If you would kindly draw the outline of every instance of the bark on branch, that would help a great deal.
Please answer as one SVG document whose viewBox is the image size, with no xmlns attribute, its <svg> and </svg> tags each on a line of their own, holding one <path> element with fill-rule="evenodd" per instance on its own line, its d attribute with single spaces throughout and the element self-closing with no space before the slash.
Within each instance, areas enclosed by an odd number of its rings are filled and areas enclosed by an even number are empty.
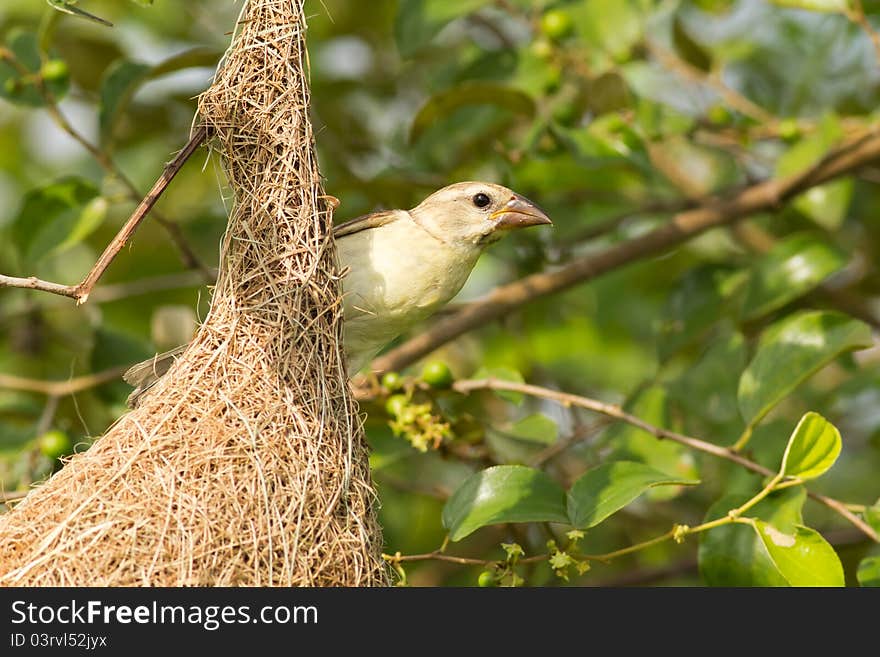
<svg viewBox="0 0 880 657">
<path fill-rule="evenodd" d="M 730 224 L 759 212 L 777 209 L 800 193 L 836 178 L 852 173 L 880 158 L 880 132 L 874 130 L 843 145 L 803 172 L 785 178 L 769 180 L 749 186 L 724 197 L 711 199 L 696 208 L 678 213 L 671 221 L 642 236 L 612 246 L 600 253 L 582 257 L 555 271 L 534 274 L 496 289 L 481 301 L 470 304 L 456 314 L 439 321 L 431 327 L 373 362 L 373 371 L 400 370 L 442 345 L 473 329 L 505 316 L 537 298 L 557 293 L 628 264 L 664 253 L 713 228 Z"/>
</svg>

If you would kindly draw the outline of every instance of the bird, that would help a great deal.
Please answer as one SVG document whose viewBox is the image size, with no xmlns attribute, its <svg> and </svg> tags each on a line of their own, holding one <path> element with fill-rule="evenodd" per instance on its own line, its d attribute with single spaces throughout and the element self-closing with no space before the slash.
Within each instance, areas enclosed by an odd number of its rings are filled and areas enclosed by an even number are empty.
<svg viewBox="0 0 880 657">
<path fill-rule="evenodd" d="M 453 298 L 464 285 L 480 256 L 487 248 L 512 231 L 531 226 L 551 225 L 552 221 L 538 205 L 506 187 L 488 182 L 466 181 L 452 184 L 435 191 L 410 210 L 387 210 L 364 215 L 334 226 L 333 231 L 339 263 L 343 271 L 342 290 L 344 328 L 343 341 L 349 375 L 356 374 L 376 356 L 385 345 L 427 319 Z M 185 349 L 185 345 L 132 367 L 122 377 L 135 388 L 128 399 L 129 406 L 135 407 L 141 397 L 171 366 L 178 355 Z"/>
</svg>

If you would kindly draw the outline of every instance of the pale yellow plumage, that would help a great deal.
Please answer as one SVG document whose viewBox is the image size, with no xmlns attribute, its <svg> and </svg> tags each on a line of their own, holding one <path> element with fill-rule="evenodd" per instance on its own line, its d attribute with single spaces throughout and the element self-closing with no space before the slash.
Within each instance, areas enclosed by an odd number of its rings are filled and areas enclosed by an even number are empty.
<svg viewBox="0 0 880 657">
<path fill-rule="evenodd" d="M 334 227 L 340 264 L 348 271 L 343 280 L 344 343 L 350 373 L 355 373 L 368 363 L 386 344 L 428 317 L 455 296 L 464 284 L 483 250 L 511 229 L 550 223 L 549 218 L 533 203 L 502 186 L 484 182 L 462 182 L 442 188 L 409 211 L 399 210 L 370 214 Z M 174 350 L 132 368 L 125 376 L 126 381 L 138 387 L 129 399 L 131 404 L 167 370 L 181 350 Z"/>
</svg>

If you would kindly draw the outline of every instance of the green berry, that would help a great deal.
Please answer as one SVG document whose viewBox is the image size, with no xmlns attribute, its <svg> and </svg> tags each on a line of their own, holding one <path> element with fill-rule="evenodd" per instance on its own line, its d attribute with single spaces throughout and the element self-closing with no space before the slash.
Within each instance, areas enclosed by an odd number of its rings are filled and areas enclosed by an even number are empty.
<svg viewBox="0 0 880 657">
<path fill-rule="evenodd" d="M 43 64 L 40 70 L 40 76 L 47 81 L 59 81 L 65 79 L 69 74 L 68 66 L 63 60 L 57 59 L 52 59 Z"/>
<path fill-rule="evenodd" d="M 780 121 L 778 127 L 778 132 L 781 139 L 790 142 L 800 138 L 801 132 L 797 122 L 795 119 L 785 119 Z"/>
<path fill-rule="evenodd" d="M 388 398 L 385 405 L 386 412 L 392 417 L 396 418 L 400 416 L 409 404 L 409 401 L 406 395 L 402 394 L 396 394 Z"/>
<path fill-rule="evenodd" d="M 479 574 L 477 582 L 479 587 L 492 587 L 497 586 L 497 580 L 496 576 L 494 572 L 490 570 L 484 570 Z"/>
<path fill-rule="evenodd" d="M 546 39 L 541 38 L 533 41 L 530 47 L 532 54 L 539 59 L 546 61 L 552 58 L 554 51 L 554 47 L 550 41 Z"/>
<path fill-rule="evenodd" d="M 582 116 L 583 112 L 576 102 L 572 101 L 567 101 L 556 104 L 553 108 L 552 113 L 553 119 L 558 123 L 565 126 L 574 126 Z"/>
<path fill-rule="evenodd" d="M 551 94 L 559 90 L 562 84 L 563 75 L 562 70 L 559 66 L 549 66 L 546 70 L 546 75 L 543 82 L 543 89 L 546 93 Z"/>
<path fill-rule="evenodd" d="M 707 113 L 707 117 L 710 122 L 716 125 L 726 125 L 730 123 L 732 119 L 732 116 L 728 109 L 723 105 L 718 104 L 712 106 Z"/>
<path fill-rule="evenodd" d="M 403 381 L 399 373 L 391 371 L 386 373 L 382 376 L 381 383 L 382 387 L 391 392 L 398 390 L 402 387 Z"/>
<path fill-rule="evenodd" d="M 560 40 L 569 35 L 572 31 L 574 26 L 573 21 L 570 15 L 564 11 L 557 9 L 544 12 L 540 22 L 540 29 L 542 34 L 553 40 Z"/>
<path fill-rule="evenodd" d="M 445 388 L 450 386 L 454 380 L 453 374 L 447 364 L 442 361 L 431 361 L 426 364 L 423 369 L 421 375 L 421 380 L 433 387 L 438 388 Z"/>
<path fill-rule="evenodd" d="M 37 444 L 42 454 L 51 459 L 57 459 L 71 452 L 73 448 L 73 443 L 71 439 L 65 432 L 58 430 L 50 430 L 40 436 L 37 440 Z"/>
</svg>

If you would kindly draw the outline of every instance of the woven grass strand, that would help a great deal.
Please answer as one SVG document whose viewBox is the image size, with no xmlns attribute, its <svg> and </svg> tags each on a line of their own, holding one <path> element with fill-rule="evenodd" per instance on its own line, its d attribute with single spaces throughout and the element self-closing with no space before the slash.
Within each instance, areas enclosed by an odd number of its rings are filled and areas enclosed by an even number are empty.
<svg viewBox="0 0 880 657">
<path fill-rule="evenodd" d="M 309 97 L 303 0 L 248 0 L 243 4 L 237 31 L 211 86 L 199 99 L 199 118 L 214 134 L 213 146 L 222 157 L 235 201 L 221 249 L 221 270 L 208 315 L 189 348 L 135 410 L 120 418 L 90 449 L 72 457 L 63 469 L 0 518 L 0 585 L 58 585 L 363 586 L 388 584 L 362 427 L 348 387 L 343 356 L 339 275 L 330 231 L 332 208 L 324 202 L 308 116 Z"/>
</svg>

